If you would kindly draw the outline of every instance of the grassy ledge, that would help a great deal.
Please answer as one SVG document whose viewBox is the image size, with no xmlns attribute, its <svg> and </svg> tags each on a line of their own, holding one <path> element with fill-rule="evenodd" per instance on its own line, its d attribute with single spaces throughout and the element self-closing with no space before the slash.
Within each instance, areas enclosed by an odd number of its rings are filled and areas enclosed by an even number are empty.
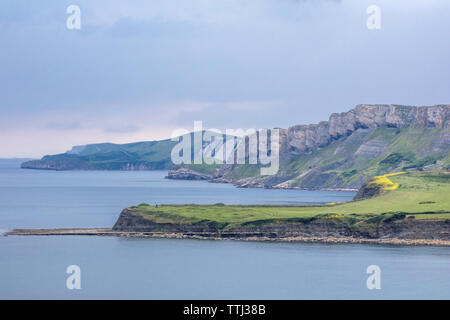
<svg viewBox="0 0 450 320">
<path fill-rule="evenodd" d="M 362 200 L 313 206 L 283 206 L 261 205 L 225 205 L 221 204 L 207 205 L 196 205 L 192 204 L 178 205 L 161 205 L 157 207 L 146 204 L 126 208 L 132 213 L 159 224 L 204 224 L 216 227 L 220 230 L 227 230 L 231 228 L 254 226 L 268 224 L 280 224 L 292 222 L 305 222 L 315 220 L 326 220 L 344 224 L 352 228 L 372 228 L 374 224 L 405 219 L 428 220 L 441 220 L 450 221 L 450 172 L 400 172 L 400 173 L 378 176 L 369 181 L 366 185 L 370 187 L 377 186 L 378 193 Z"/>
</svg>

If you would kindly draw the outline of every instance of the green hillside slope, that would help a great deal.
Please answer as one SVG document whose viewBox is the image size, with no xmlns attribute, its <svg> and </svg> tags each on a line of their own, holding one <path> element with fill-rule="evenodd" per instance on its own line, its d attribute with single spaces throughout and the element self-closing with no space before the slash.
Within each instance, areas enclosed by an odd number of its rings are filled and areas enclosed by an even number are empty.
<svg viewBox="0 0 450 320">
<path fill-rule="evenodd" d="M 161 169 L 168 169 L 172 167 L 170 156 L 171 151 L 176 142 L 169 140 L 164 140 L 160 141 L 142 142 L 126 144 L 117 144 L 107 143 L 88 145 L 84 147 L 78 147 L 79 151 L 75 153 L 70 152 L 62 154 L 46 156 L 39 160 L 28 161 L 22 164 L 22 168 L 62 170 L 138 170 Z"/>
<path fill-rule="evenodd" d="M 296 154 L 285 150 L 280 153 L 280 168 L 278 174 L 271 176 L 261 176 L 259 168 L 255 165 L 239 165 L 216 171 L 209 176 L 211 180 L 224 180 L 242 187 L 291 188 L 320 189 L 328 188 L 333 189 L 347 188 L 358 189 L 368 177 L 400 171 L 415 171 L 448 170 L 450 166 L 450 131 L 447 127 L 442 129 L 432 128 L 423 129 L 417 128 L 392 128 L 385 126 L 376 128 L 358 129 L 348 136 L 337 139 L 325 146 L 306 152 Z M 202 174 L 206 171 L 203 167 Z M 196 168 L 191 167 L 195 172 Z M 169 176 L 174 173 L 169 172 Z"/>
<path fill-rule="evenodd" d="M 262 206 L 224 205 L 223 204 L 209 205 L 161 205 L 157 207 L 145 204 L 127 208 L 134 214 L 161 224 L 169 223 L 186 224 L 204 224 L 215 225 L 224 230 L 234 227 L 242 227 L 266 224 L 279 224 L 296 221 L 308 221 L 318 219 L 332 220 L 338 223 L 342 223 L 356 227 L 380 222 L 385 221 L 404 219 L 419 219 L 450 220 L 450 172 L 429 172 L 427 173 L 406 173 L 390 176 L 377 177 L 369 182 L 373 184 L 378 184 L 382 187 L 377 194 L 362 200 L 343 203 L 335 203 L 313 206 Z"/>
</svg>

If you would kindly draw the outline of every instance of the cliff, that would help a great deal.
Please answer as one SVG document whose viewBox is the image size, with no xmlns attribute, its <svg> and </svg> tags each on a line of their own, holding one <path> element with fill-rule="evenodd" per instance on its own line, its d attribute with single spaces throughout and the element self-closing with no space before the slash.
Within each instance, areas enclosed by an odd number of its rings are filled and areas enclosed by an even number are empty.
<svg viewBox="0 0 450 320">
<path fill-rule="evenodd" d="M 105 143 L 74 147 L 69 151 L 62 154 L 44 156 L 42 159 L 29 161 L 22 163 L 21 167 L 28 169 L 65 170 L 156 170 L 169 169 L 173 167 L 170 157 L 170 151 L 176 143 L 170 140 L 142 142 L 124 144 Z"/>
<path fill-rule="evenodd" d="M 439 129 L 450 128 L 450 105 L 443 105 L 427 107 L 415 107 L 395 105 L 368 105 L 366 104 L 357 106 L 348 112 L 332 114 L 328 121 L 323 121 L 318 124 L 306 125 L 297 125 L 289 128 L 287 135 L 287 144 L 292 152 L 302 152 L 314 150 L 327 145 L 332 141 L 350 135 L 359 129 L 364 129 L 382 127 L 401 129 L 408 128 L 415 128 L 426 129 L 437 128 Z"/>
<path fill-rule="evenodd" d="M 170 139 L 155 141 L 149 141 L 121 144 L 108 143 L 90 144 L 82 146 L 75 146 L 70 150 L 62 154 L 50 155 L 46 155 L 42 159 L 23 162 L 20 167 L 27 169 L 60 170 L 167 170 L 174 167 L 171 157 L 172 148 L 177 145 L 181 138 L 186 139 L 193 139 L 193 133 L 189 133 L 174 140 Z M 192 147 L 191 154 L 191 159 L 196 159 L 199 155 L 195 153 Z M 203 148 L 210 148 L 211 141 L 204 141 Z M 203 130 L 202 134 L 206 134 L 208 132 Z"/>
<path fill-rule="evenodd" d="M 426 107 L 417 107 L 394 105 L 359 105 L 348 112 L 332 114 L 328 120 L 317 124 L 293 126 L 280 131 L 280 171 L 274 176 L 260 176 L 256 165 L 243 165 L 227 166 L 206 175 L 189 166 L 175 167 L 169 173 L 167 177 L 177 179 L 195 179 L 197 174 L 201 174 L 203 179 L 218 182 L 229 182 L 241 187 L 320 189 L 358 189 L 368 177 L 402 170 L 423 171 L 450 168 L 450 105 L 442 105 Z"/>
<path fill-rule="evenodd" d="M 283 239 L 298 238 L 350 238 L 377 239 L 407 239 L 411 240 L 430 239 L 450 241 L 450 220 L 423 220 L 407 219 L 402 215 L 389 219 L 375 221 L 367 220 L 355 224 L 328 216 L 322 216 L 306 219 L 292 219 L 284 221 L 264 221 L 244 224 L 239 226 L 224 228 L 224 224 L 218 224 L 211 221 L 202 221 L 193 223 L 171 222 L 159 222 L 143 217 L 131 209 L 124 209 L 120 215 L 112 230 L 116 232 L 126 232 L 178 234 L 187 237 L 210 238 L 232 238 L 236 239 L 257 238 Z"/>
<path fill-rule="evenodd" d="M 175 166 L 171 160 L 171 151 L 177 142 L 169 140 L 131 143 L 122 145 L 107 143 L 75 147 L 66 153 L 46 156 L 39 160 L 28 161 L 22 164 L 22 168 L 37 169 L 66 170 L 170 170 L 167 178 L 193 180 L 208 180 L 214 182 L 232 183 L 239 187 L 318 189 L 359 189 L 368 177 L 398 171 L 413 171 L 446 170 L 450 168 L 450 105 L 441 105 L 425 107 L 417 107 L 394 105 L 359 105 L 347 112 L 332 114 L 327 121 L 308 125 L 297 125 L 284 129 L 280 129 L 280 167 L 277 175 L 261 176 L 258 165 L 189 165 Z M 204 144 L 202 148 L 208 148 L 208 144 Z M 196 156 L 192 153 L 191 158 Z"/>
<path fill-rule="evenodd" d="M 342 203 L 318 204 L 314 206 L 250 206 L 217 204 L 213 205 L 162 205 L 157 207 L 144 204 L 127 208 L 123 210 L 113 228 L 113 232 L 129 232 L 175 234 L 188 237 L 243 238 L 285 239 L 300 238 L 342 238 L 371 239 L 450 240 L 450 172 L 401 173 L 374 177 L 368 181 L 355 198 L 362 200 Z M 377 186 L 375 193 L 371 191 L 373 186 Z"/>
</svg>

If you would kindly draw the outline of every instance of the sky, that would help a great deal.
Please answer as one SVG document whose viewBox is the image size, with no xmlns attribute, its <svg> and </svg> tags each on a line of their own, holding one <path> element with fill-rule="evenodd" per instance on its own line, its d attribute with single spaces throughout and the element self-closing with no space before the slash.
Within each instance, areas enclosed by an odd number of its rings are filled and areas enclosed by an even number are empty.
<svg viewBox="0 0 450 320">
<path fill-rule="evenodd" d="M 315 123 L 328 119 L 331 113 L 348 111 L 358 104 L 367 103 L 418 105 L 450 104 L 450 1 L 446 0 L 130 0 L 57 0 L 2 0 L 0 4 L 0 157 L 34 157 L 65 152 L 74 145 L 103 142 L 124 143 L 169 138 L 175 129 L 193 130 L 194 120 L 202 120 L 204 128 L 233 129 L 288 127 L 292 125 Z M 81 29 L 67 29 L 67 7 L 74 4 L 80 7 Z M 366 23 L 369 16 L 366 9 L 371 5 L 378 5 L 381 11 L 380 29 L 368 29 Z"/>
</svg>

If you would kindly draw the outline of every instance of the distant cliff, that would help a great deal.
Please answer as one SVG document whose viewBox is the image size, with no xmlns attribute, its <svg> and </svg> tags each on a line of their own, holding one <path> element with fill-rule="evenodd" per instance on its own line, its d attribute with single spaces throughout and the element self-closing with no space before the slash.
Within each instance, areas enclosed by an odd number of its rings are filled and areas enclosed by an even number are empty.
<svg viewBox="0 0 450 320">
<path fill-rule="evenodd" d="M 65 153 L 56 155 L 48 155 L 39 160 L 33 160 L 22 163 L 21 167 L 29 169 L 66 170 L 154 170 L 169 169 L 173 166 L 170 157 L 171 148 L 177 143 L 170 140 L 159 141 L 141 142 L 125 144 L 114 144 L 110 143 L 94 144 L 83 146 L 78 146 Z"/>
<path fill-rule="evenodd" d="M 155 141 L 148 141 L 123 144 L 103 143 L 80 146 L 75 146 L 70 150 L 62 154 L 50 155 L 46 155 L 42 159 L 23 162 L 20 167 L 27 169 L 56 170 L 167 170 L 174 167 L 171 157 L 171 152 L 175 145 L 179 143 L 180 138 L 193 140 L 193 132 L 174 140 L 170 139 Z M 191 154 L 191 158 L 195 159 L 201 156 L 201 150 L 195 152 L 192 147 Z M 203 149 L 210 148 L 211 141 L 204 141 L 203 145 Z M 206 130 L 202 132 L 206 135 Z"/>
<path fill-rule="evenodd" d="M 177 167 L 170 171 L 168 177 L 175 179 L 201 179 L 219 182 L 229 182 L 241 187 L 328 189 L 358 189 L 368 177 L 401 170 L 417 170 L 448 169 L 450 165 L 450 105 L 441 105 L 426 107 L 417 107 L 394 105 L 359 105 L 348 112 L 332 114 L 329 119 L 318 124 L 298 125 L 280 131 L 280 169 L 277 175 L 269 176 L 260 176 L 254 165 L 245 165 L 223 166 L 211 174 L 200 171 L 190 166 Z"/>
<path fill-rule="evenodd" d="M 241 187 L 328 189 L 358 189 L 368 177 L 403 170 L 410 171 L 445 170 L 450 168 L 450 105 L 440 105 L 425 107 L 418 107 L 395 105 L 366 105 L 359 105 L 347 112 L 331 114 L 328 121 L 307 125 L 297 125 L 284 129 L 280 129 L 280 169 L 277 174 L 269 176 L 261 176 L 258 165 L 190 165 L 174 166 L 170 158 L 171 151 L 177 142 L 168 140 L 122 144 L 106 143 L 75 147 L 66 153 L 46 156 L 39 160 L 28 161 L 22 164 L 22 168 L 60 170 L 144 170 L 169 169 L 168 178 L 232 183 Z"/>
</svg>

